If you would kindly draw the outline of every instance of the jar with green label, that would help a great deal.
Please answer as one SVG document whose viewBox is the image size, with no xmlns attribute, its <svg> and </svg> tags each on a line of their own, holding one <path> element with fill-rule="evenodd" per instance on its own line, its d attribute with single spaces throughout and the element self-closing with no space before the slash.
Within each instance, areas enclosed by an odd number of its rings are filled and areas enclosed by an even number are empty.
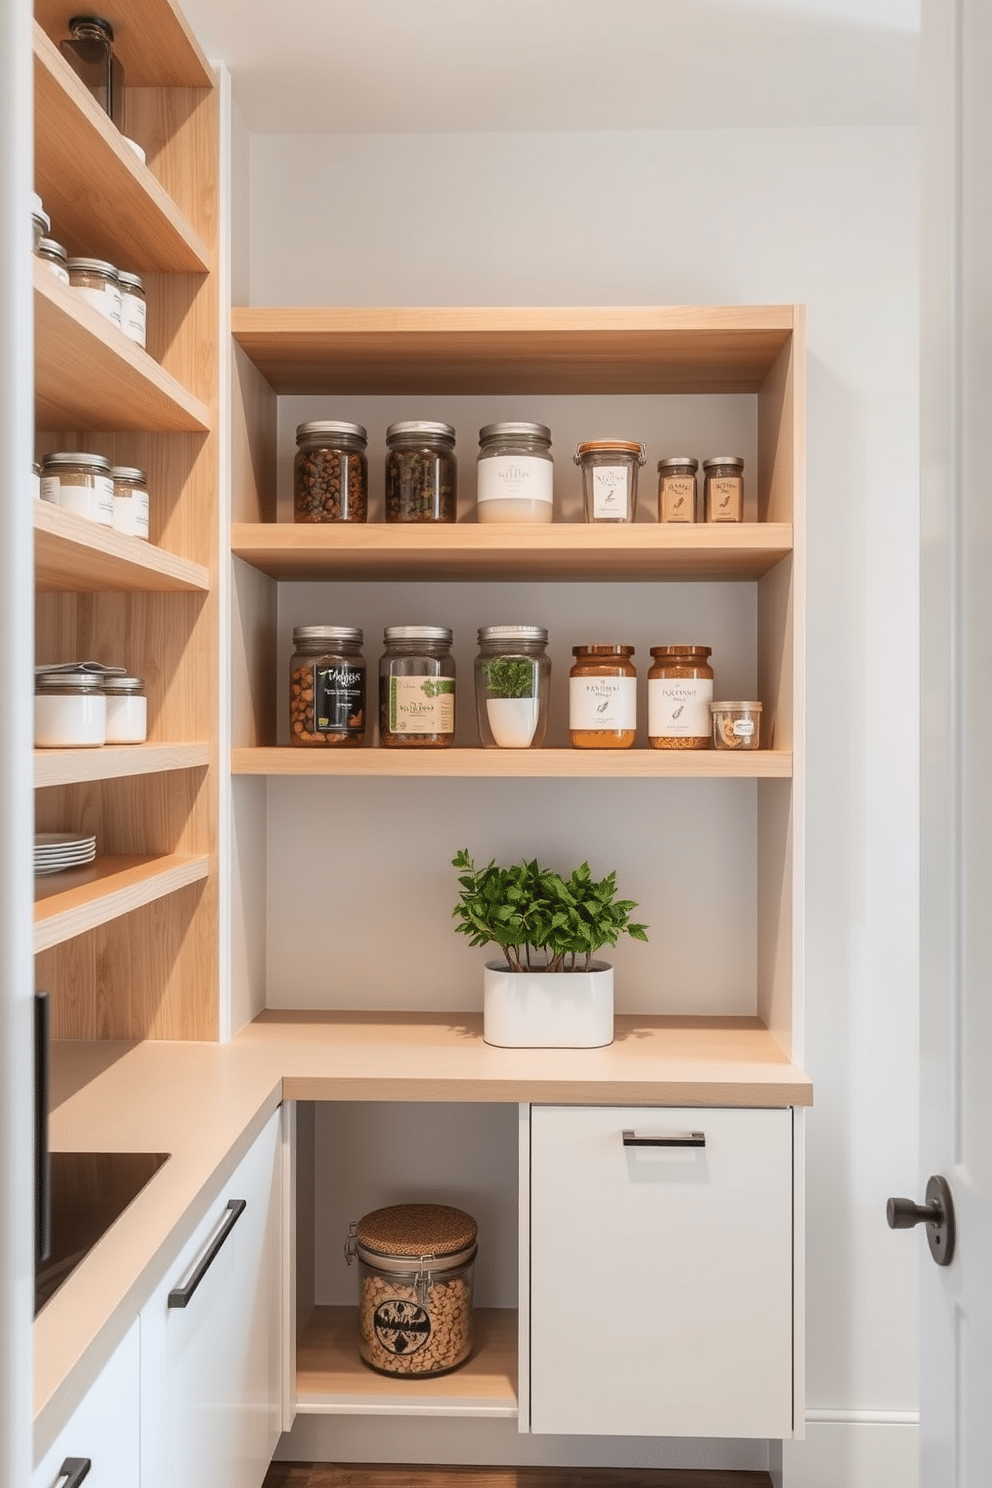
<svg viewBox="0 0 992 1488">
<path fill-rule="evenodd" d="M 298 747 L 360 747 L 364 742 L 366 723 L 366 669 L 361 650 L 364 634 L 358 627 L 326 626 L 296 626 L 293 631 L 294 652 L 290 665 L 290 743 Z"/>
<path fill-rule="evenodd" d="M 453 745 L 455 726 L 455 664 L 451 655 L 452 631 L 449 627 L 422 625 L 387 626 L 384 632 L 385 650 L 379 665 L 380 742 L 383 747 L 413 747 L 444 748 Z"/>
</svg>

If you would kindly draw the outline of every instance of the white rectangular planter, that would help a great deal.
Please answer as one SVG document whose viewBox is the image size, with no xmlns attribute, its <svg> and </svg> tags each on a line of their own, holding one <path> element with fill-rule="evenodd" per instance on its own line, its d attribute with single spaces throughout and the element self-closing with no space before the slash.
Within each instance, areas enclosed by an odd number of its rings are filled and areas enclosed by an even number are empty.
<svg viewBox="0 0 992 1488">
<path fill-rule="evenodd" d="M 613 968 L 610 964 L 594 960 L 589 971 L 550 973 L 541 971 L 511 972 L 505 961 L 486 962 L 484 974 L 484 1041 L 500 1047 L 600 1047 L 613 1042 Z"/>
</svg>

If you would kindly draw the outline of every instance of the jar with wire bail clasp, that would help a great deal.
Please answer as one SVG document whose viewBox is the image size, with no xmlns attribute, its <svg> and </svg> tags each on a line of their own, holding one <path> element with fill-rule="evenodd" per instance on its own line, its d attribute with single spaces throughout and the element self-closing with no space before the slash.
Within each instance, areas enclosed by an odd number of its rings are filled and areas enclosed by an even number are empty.
<svg viewBox="0 0 992 1488">
<path fill-rule="evenodd" d="M 294 461 L 294 521 L 299 523 L 366 522 L 368 509 L 367 430 L 362 425 L 341 420 L 315 420 L 298 425 L 296 433 L 297 450 Z"/>
<path fill-rule="evenodd" d="M 299 747 L 360 747 L 365 739 L 367 708 L 366 666 L 362 653 L 363 631 L 356 627 L 323 625 L 293 627 L 294 652 L 290 664 L 289 724 L 291 745 Z"/>
<path fill-rule="evenodd" d="M 480 628 L 478 632 L 480 651 L 475 663 L 475 689 L 480 742 L 484 748 L 539 748 L 543 743 L 547 727 L 551 664 L 546 651 L 548 632 L 543 627 L 524 625 L 494 625 Z"/>
<path fill-rule="evenodd" d="M 477 460 L 477 519 L 480 524 L 514 523 L 547 524 L 553 522 L 553 465 L 550 429 L 544 424 L 520 421 L 505 421 L 484 426 L 479 433 L 480 448 Z"/>
<path fill-rule="evenodd" d="M 638 469 L 645 461 L 644 447 L 642 443 L 616 439 L 602 439 L 579 443 L 574 458 L 582 473 L 585 518 L 587 522 L 625 523 L 634 521 L 636 513 Z"/>
</svg>

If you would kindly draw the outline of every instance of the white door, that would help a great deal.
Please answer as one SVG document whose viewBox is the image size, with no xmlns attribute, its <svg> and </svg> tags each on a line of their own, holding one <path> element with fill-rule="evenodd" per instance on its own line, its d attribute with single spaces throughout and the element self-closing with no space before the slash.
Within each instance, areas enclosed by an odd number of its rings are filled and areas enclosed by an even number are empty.
<svg viewBox="0 0 992 1488">
<path fill-rule="evenodd" d="M 921 1192 L 930 1175 L 942 1174 L 950 1184 L 957 1221 L 957 1249 L 950 1266 L 934 1266 L 921 1236 L 922 1297 L 921 1488 L 983 1488 L 992 1483 L 992 1056 L 992 446 L 988 443 L 992 418 L 992 130 L 992 5 L 988 0 L 924 0 L 922 49 L 923 273 L 921 700 L 922 816 Z"/>
</svg>

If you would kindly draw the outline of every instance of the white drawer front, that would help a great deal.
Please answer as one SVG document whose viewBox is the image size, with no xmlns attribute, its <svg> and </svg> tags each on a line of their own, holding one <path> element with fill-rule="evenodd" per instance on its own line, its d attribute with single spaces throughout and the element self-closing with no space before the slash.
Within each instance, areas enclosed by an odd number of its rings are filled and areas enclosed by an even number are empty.
<svg viewBox="0 0 992 1488">
<path fill-rule="evenodd" d="M 792 1432 L 792 1113 L 788 1110 L 533 1107 L 531 1150 L 531 1428 L 534 1432 L 783 1438 Z M 624 1146 L 625 1129 L 642 1138 L 702 1132 L 703 1147 Z"/>
<path fill-rule="evenodd" d="M 139 1480 L 139 1325 L 136 1319 L 81 1403 L 33 1473 L 32 1488 L 63 1488 L 65 1480 L 59 1472 L 66 1459 L 89 1459 L 91 1466 L 85 1480 L 86 1488 L 135 1488 Z"/>
</svg>

